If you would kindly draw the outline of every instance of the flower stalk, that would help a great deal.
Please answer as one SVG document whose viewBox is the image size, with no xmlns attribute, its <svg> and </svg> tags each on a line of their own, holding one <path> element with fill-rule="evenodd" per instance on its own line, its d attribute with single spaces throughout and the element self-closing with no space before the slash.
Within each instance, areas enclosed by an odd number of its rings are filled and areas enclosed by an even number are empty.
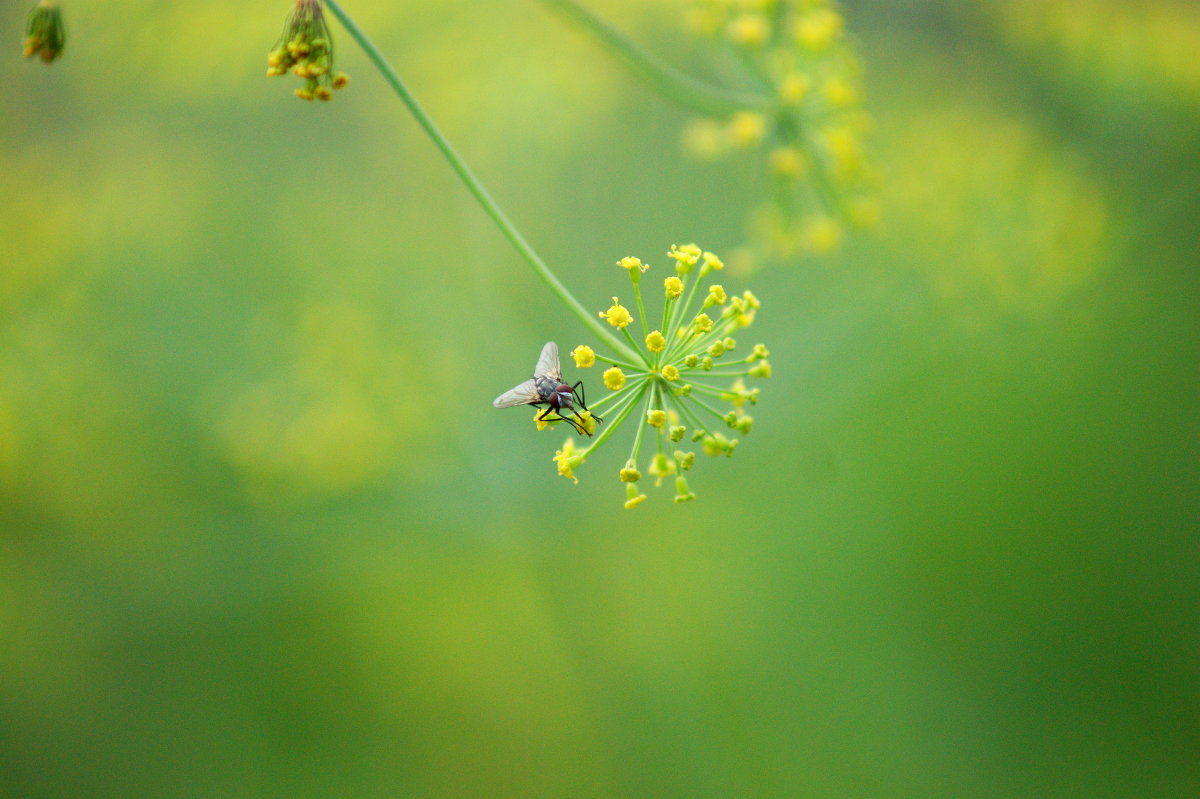
<svg viewBox="0 0 1200 799">
<path fill-rule="evenodd" d="M 550 289 L 593 334 L 626 359 L 636 360 L 636 354 L 619 339 L 603 327 L 572 294 L 538 254 L 495 201 L 484 186 L 442 133 L 376 46 L 336 0 L 325 0 L 326 6 L 363 50 L 457 174 L 479 204 L 521 256 Z"/>
</svg>

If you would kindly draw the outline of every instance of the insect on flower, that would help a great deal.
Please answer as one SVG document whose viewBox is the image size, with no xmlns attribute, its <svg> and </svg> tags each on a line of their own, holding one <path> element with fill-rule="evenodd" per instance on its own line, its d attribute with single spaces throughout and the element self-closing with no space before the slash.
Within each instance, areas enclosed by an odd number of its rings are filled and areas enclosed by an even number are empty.
<svg viewBox="0 0 1200 799">
<path fill-rule="evenodd" d="M 562 381 L 558 345 L 554 342 L 547 342 L 543 348 L 532 377 L 496 398 L 492 404 L 497 408 L 506 408 L 525 404 L 545 408 L 537 418 L 537 422 L 565 421 L 571 424 L 580 434 L 591 435 L 595 425 L 588 426 L 588 419 L 598 423 L 603 420 L 588 411 L 581 380 L 572 386 Z M 588 418 L 580 414 L 579 409 L 588 414 Z M 570 414 L 564 416 L 564 410 Z"/>
</svg>

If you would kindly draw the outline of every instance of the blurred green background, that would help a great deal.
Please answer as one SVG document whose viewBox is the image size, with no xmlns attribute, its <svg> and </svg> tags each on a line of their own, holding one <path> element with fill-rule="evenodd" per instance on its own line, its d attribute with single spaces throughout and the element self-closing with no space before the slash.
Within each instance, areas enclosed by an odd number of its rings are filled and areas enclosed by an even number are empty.
<svg viewBox="0 0 1200 799">
<path fill-rule="evenodd" d="M 629 513 L 616 475 L 628 437 L 581 469 L 578 487 L 553 473 L 559 433 L 534 433 L 526 413 L 493 411 L 490 400 L 524 374 L 547 338 L 569 348 L 590 339 L 500 237 L 343 32 L 338 57 L 353 81 L 328 107 L 304 104 L 262 73 L 288 3 L 84 2 L 66 2 L 68 52 L 51 67 L 19 59 L 24 3 L 3 5 L 8 79 L 0 85 L 0 789 L 2 797 L 602 796 L 607 797 L 1192 797 L 1200 795 L 1200 263 L 1200 7 L 1188 0 L 850 1 L 844 7 L 865 62 L 876 159 L 883 171 L 883 223 L 832 258 L 726 280 L 764 299 L 753 337 L 769 344 L 775 370 L 735 459 L 703 459 L 691 479 L 698 501 L 674 507 L 666 487 Z M 741 243 L 743 217 L 767 191 L 754 159 L 697 165 L 679 155 L 685 114 L 636 85 L 598 47 L 530 1 L 346 2 L 515 220 L 586 305 L 600 310 L 626 284 L 613 261 L 633 253 L 663 270 L 668 245 L 692 240 L 720 253 Z M 715 75 L 705 47 L 683 36 L 678 0 L 594 0 L 594 7 L 676 65 Z"/>
</svg>

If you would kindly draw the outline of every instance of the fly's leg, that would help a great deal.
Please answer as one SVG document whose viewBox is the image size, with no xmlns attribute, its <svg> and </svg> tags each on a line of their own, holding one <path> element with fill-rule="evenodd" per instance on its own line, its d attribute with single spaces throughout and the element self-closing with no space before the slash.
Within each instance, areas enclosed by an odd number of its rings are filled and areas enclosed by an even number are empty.
<svg viewBox="0 0 1200 799">
<path fill-rule="evenodd" d="M 564 417 L 561 412 L 548 405 L 536 419 L 536 421 L 547 422 L 560 421 L 564 421 L 568 423 L 581 435 L 590 435 L 580 424 L 573 419 L 568 417 Z M 556 413 L 557 418 L 549 418 L 548 414 L 553 411 Z"/>
<path fill-rule="evenodd" d="M 572 388 L 572 390 L 575 395 L 579 405 L 586 411 L 590 412 L 587 406 L 582 380 L 579 380 Z M 603 421 L 601 417 L 592 414 L 592 417 L 597 424 Z"/>
</svg>

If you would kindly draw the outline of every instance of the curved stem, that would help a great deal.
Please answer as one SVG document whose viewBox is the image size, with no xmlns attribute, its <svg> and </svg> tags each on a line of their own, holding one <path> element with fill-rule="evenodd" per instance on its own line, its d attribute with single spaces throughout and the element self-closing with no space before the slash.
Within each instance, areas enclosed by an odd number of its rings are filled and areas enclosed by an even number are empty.
<svg viewBox="0 0 1200 799">
<path fill-rule="evenodd" d="M 744 109 L 761 109 L 769 106 L 769 100 L 758 94 L 730 90 L 698 80 L 667 64 L 637 44 L 633 40 L 575 0 L 541 0 L 548 6 L 562 14 L 607 47 L 618 60 L 660 94 L 700 113 L 722 116 Z"/>
<path fill-rule="evenodd" d="M 326 6 L 356 41 L 428 135 L 481 206 L 509 241 L 535 272 L 593 334 L 606 343 L 615 351 L 631 360 L 638 360 L 626 345 L 604 327 L 595 314 L 589 312 L 570 292 L 534 250 L 505 214 L 420 105 L 379 50 L 336 0 L 325 0 Z"/>
</svg>

